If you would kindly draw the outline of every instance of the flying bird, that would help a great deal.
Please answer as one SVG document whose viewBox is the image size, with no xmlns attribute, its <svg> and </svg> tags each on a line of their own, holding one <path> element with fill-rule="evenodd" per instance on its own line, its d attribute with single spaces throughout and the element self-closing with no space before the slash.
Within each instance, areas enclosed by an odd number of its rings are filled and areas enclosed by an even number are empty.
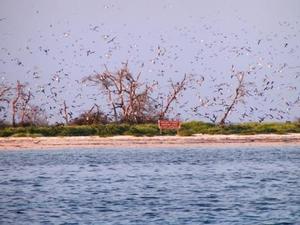
<svg viewBox="0 0 300 225">
<path fill-rule="evenodd" d="M 116 36 L 114 37 L 108 41 L 106 42 L 109 43 L 113 42 L 116 38 L 118 36 Z"/>
</svg>

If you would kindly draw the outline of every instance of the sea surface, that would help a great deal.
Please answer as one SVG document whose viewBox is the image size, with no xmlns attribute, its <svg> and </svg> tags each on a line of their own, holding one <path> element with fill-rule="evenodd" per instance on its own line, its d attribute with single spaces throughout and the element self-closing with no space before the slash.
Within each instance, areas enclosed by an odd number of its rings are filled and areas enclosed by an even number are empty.
<svg viewBox="0 0 300 225">
<path fill-rule="evenodd" d="M 300 224 L 300 146 L 294 147 L 192 148 L 99 149 L 10 151 L 0 151 L 0 224 L 115 224 L 161 225 L 208 224 L 248 225 L 259 224 Z"/>
</svg>

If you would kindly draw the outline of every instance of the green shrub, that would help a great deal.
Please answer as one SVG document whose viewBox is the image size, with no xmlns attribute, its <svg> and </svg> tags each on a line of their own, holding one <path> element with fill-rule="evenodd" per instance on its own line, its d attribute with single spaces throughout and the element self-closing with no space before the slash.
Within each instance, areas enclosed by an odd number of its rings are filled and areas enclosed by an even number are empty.
<svg viewBox="0 0 300 225">
<path fill-rule="evenodd" d="M 135 125 L 111 123 L 112 124 L 100 125 L 67 126 L 57 126 L 39 127 L 35 126 L 27 127 L 6 127 L 0 128 L 0 137 L 7 137 L 12 136 L 16 137 L 57 136 L 88 136 L 93 135 L 106 136 L 123 135 L 146 136 L 160 135 L 157 124 L 135 124 Z M 253 123 L 232 124 L 221 126 L 214 124 L 195 121 L 182 123 L 182 124 L 178 134 L 182 136 L 190 136 L 194 134 L 245 134 L 249 135 L 254 134 L 263 134 L 274 133 L 279 134 L 296 133 L 300 133 L 300 127 L 298 122 L 288 123 Z M 176 130 L 164 130 L 162 135 L 176 135 Z"/>
<path fill-rule="evenodd" d="M 253 127 L 249 124 L 231 124 L 229 125 L 225 125 L 227 126 L 220 127 L 222 134 L 251 134 L 253 131 Z"/>
<path fill-rule="evenodd" d="M 215 127 L 215 125 L 210 123 L 206 123 L 199 121 L 190 121 L 192 122 L 188 122 L 182 123 L 180 130 L 182 131 L 185 130 L 190 130 L 194 132 L 195 133 L 206 133 L 209 128 Z"/>
<path fill-rule="evenodd" d="M 139 125 L 134 125 L 130 127 L 130 128 L 126 133 L 127 135 L 142 136 L 152 136 L 159 135 L 159 130 L 157 125 L 155 124 L 137 124 Z"/>
<path fill-rule="evenodd" d="M 33 134 L 37 133 L 47 137 L 48 136 L 57 136 L 62 128 L 60 127 L 51 126 L 49 127 L 40 127 L 32 126 L 34 127 L 30 127 L 29 126 L 28 131 Z"/>
<path fill-rule="evenodd" d="M 29 137 L 29 134 L 25 132 L 18 132 L 20 133 L 16 133 L 12 135 L 10 136 L 12 137 Z"/>
<path fill-rule="evenodd" d="M 15 133 L 13 129 L 9 128 L 1 128 L 0 131 L 0 137 L 8 137 L 14 134 Z"/>
<path fill-rule="evenodd" d="M 87 136 L 96 135 L 97 133 L 97 129 L 91 126 L 67 126 L 65 127 L 61 127 L 61 129 L 58 135 L 63 136 Z"/>
<path fill-rule="evenodd" d="M 181 129 L 178 131 L 178 135 L 181 136 L 192 136 L 194 133 L 195 132 L 191 129 Z"/>
<path fill-rule="evenodd" d="M 122 135 L 127 131 L 130 129 L 130 125 L 126 124 L 108 124 L 106 125 L 101 125 L 97 126 L 97 135 L 102 136 L 107 136 Z"/>
</svg>

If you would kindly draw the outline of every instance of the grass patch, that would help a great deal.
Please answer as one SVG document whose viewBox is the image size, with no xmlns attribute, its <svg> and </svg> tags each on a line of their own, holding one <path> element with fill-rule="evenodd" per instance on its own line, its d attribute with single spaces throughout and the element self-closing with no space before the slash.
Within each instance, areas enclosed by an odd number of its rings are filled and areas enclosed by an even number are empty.
<svg viewBox="0 0 300 225">
<path fill-rule="evenodd" d="M 281 134 L 296 133 L 300 133 L 300 124 L 296 122 L 292 123 L 250 123 L 232 124 L 221 126 L 209 123 L 205 123 L 196 121 L 191 121 L 193 122 L 188 122 L 183 124 L 179 132 L 179 135 L 188 136 L 195 134 L 241 134 L 245 135 L 262 134 Z"/>
<path fill-rule="evenodd" d="M 127 132 L 125 134 L 129 135 L 138 136 L 152 136 L 159 135 L 159 129 L 157 125 L 155 124 L 139 124 L 137 125 L 131 126 Z"/>
<path fill-rule="evenodd" d="M 109 124 L 105 125 L 101 125 L 97 126 L 97 135 L 105 137 L 108 136 L 123 135 L 130 129 L 130 125 L 126 124 Z"/>
<path fill-rule="evenodd" d="M 58 134 L 60 136 L 90 136 L 97 135 L 97 129 L 95 127 L 91 126 L 67 126 L 65 127 L 61 127 Z"/>
<path fill-rule="evenodd" d="M 122 135 L 145 136 L 153 136 L 160 135 L 157 124 L 136 124 L 134 125 L 110 123 L 112 124 L 100 125 L 55 126 L 39 127 L 34 126 L 30 127 L 4 127 L 0 128 L 0 137 L 38 137 L 43 136 L 47 137 L 54 136 L 91 136 L 96 135 L 105 137 L 108 136 Z M 300 122 L 280 123 L 250 123 L 232 124 L 221 126 L 215 124 L 196 121 L 182 123 L 181 127 L 178 133 L 181 136 L 190 136 L 194 134 L 242 134 L 246 135 L 261 134 L 268 134 L 272 133 L 277 134 L 300 133 Z M 172 130 L 164 130 L 162 135 L 176 135 L 176 131 Z"/>
</svg>

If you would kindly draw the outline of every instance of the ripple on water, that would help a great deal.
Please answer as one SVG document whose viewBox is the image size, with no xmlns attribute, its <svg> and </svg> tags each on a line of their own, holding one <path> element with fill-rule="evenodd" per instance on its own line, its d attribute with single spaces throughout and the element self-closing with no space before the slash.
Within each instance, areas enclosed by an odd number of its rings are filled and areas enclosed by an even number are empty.
<svg viewBox="0 0 300 225">
<path fill-rule="evenodd" d="M 160 224 L 164 225 L 171 224 L 239 224 L 243 225 L 252 224 L 297 224 L 300 220 L 300 149 L 296 147 L 287 148 L 240 148 L 216 149 L 212 148 L 184 149 L 128 149 L 76 150 L 0 152 L 0 224 Z"/>
</svg>

